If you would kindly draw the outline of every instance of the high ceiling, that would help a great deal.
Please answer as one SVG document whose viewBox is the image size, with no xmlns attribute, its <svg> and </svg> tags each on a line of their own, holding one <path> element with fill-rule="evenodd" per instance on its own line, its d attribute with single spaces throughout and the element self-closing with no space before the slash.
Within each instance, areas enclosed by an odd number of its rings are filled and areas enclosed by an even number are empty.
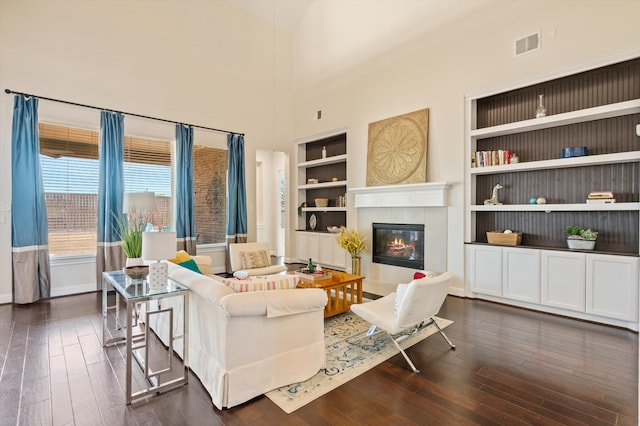
<svg viewBox="0 0 640 426">
<path fill-rule="evenodd" d="M 295 32 L 304 15 L 307 11 L 313 0 L 227 0 L 231 3 L 247 11 L 256 16 L 269 22 L 275 22 L 276 27 L 291 33 Z"/>
</svg>

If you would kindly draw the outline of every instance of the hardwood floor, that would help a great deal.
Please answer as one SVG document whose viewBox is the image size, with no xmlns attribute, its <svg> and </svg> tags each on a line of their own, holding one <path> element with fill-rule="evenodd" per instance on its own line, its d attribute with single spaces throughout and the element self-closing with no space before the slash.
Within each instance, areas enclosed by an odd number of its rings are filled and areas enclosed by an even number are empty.
<svg viewBox="0 0 640 426">
<path fill-rule="evenodd" d="M 100 292 L 48 300 L 28 306 L 0 305 L 0 425 L 268 425 L 272 424 L 325 425 L 355 425 L 541 424 L 638 425 L 638 333 L 475 300 L 449 297 L 439 315 L 456 322 L 445 330 L 458 348 L 452 352 L 439 336 L 435 335 L 409 349 L 409 355 L 422 373 L 414 376 L 401 356 L 397 356 L 289 415 L 262 396 L 237 407 L 221 411 L 214 408 L 197 378 L 192 374 L 188 385 L 128 406 L 124 402 L 124 360 L 121 347 L 101 348 Z"/>
</svg>

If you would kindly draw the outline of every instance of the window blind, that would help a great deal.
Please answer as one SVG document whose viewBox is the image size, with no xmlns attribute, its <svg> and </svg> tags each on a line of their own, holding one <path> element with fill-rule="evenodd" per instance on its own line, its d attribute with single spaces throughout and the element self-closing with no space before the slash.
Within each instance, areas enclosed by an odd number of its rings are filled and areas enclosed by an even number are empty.
<svg viewBox="0 0 640 426">
<path fill-rule="evenodd" d="M 49 232 L 49 249 L 51 256 L 95 254 L 97 242 L 98 145 L 99 135 L 97 131 L 39 122 L 41 162 L 47 209 Z M 125 136 L 125 163 L 124 167 L 125 183 L 125 191 L 140 191 L 147 190 L 155 192 L 158 210 L 153 216 L 154 225 L 163 227 L 172 225 L 172 185 L 171 152 L 172 142 L 131 136 Z"/>
</svg>

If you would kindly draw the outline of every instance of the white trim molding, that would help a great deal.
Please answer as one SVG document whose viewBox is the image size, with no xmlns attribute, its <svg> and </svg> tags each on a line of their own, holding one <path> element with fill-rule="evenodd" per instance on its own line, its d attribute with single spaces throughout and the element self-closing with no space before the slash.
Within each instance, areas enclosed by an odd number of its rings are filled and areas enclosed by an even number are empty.
<svg viewBox="0 0 640 426">
<path fill-rule="evenodd" d="M 447 207 L 446 194 L 446 188 L 450 185 L 446 182 L 434 182 L 432 183 L 425 183 L 398 185 L 378 186 L 359 188 L 352 188 L 347 191 L 354 194 L 355 208 L 390 207 Z"/>
</svg>

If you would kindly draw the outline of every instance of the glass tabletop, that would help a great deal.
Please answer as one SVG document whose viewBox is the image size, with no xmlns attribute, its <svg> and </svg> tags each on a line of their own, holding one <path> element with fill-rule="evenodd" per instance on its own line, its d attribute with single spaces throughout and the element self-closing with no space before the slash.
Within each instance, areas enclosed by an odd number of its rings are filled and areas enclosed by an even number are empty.
<svg viewBox="0 0 640 426">
<path fill-rule="evenodd" d="M 121 296 L 127 300 L 163 295 L 169 295 L 173 293 L 178 293 L 189 289 L 187 287 L 169 278 L 166 286 L 159 289 L 150 289 L 147 279 L 133 279 L 127 276 L 122 270 L 105 272 L 104 275 L 112 286 Z"/>
</svg>

